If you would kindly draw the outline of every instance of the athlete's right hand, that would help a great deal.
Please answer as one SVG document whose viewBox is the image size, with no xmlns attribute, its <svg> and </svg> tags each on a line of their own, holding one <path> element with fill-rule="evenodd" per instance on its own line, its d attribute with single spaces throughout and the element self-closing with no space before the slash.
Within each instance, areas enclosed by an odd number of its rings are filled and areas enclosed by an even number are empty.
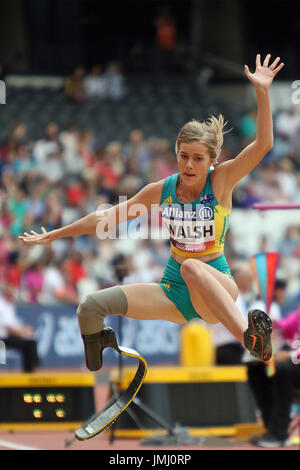
<svg viewBox="0 0 300 470">
<path fill-rule="evenodd" d="M 26 232 L 25 231 L 23 236 L 19 236 L 18 238 L 22 240 L 24 243 L 34 245 L 32 244 L 37 244 L 44 245 L 49 244 L 53 241 L 55 240 L 54 233 L 54 231 L 48 232 L 46 231 L 44 227 L 40 227 L 43 233 L 41 234 L 36 233 L 35 231 L 31 230 L 31 234 L 30 234 Z"/>
</svg>

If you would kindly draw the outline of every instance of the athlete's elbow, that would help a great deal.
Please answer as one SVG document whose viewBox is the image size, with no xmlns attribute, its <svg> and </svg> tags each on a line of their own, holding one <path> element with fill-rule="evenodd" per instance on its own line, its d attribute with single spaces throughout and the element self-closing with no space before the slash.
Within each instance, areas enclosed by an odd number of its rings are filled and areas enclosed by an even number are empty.
<svg viewBox="0 0 300 470">
<path fill-rule="evenodd" d="M 266 150 L 267 152 L 271 150 L 273 148 L 274 142 L 274 136 L 272 131 L 267 137 L 265 141 Z"/>
<path fill-rule="evenodd" d="M 274 143 L 273 137 L 267 144 L 266 142 L 265 152 L 267 153 L 272 150 Z"/>
<path fill-rule="evenodd" d="M 262 142 L 256 141 L 257 153 L 262 154 L 260 155 L 264 156 L 269 152 L 272 150 L 274 144 L 273 139 L 273 138 L 267 140 Z"/>
</svg>

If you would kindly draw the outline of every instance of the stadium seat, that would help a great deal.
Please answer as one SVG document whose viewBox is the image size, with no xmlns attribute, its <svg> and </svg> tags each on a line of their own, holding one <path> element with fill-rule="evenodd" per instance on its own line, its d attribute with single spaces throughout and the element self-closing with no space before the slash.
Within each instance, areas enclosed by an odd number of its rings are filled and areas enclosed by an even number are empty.
<svg viewBox="0 0 300 470">
<path fill-rule="evenodd" d="M 123 101 L 117 102 L 107 100 L 101 101 L 92 100 L 79 104 L 75 104 L 66 100 L 62 90 L 49 89 L 41 89 L 8 87 L 6 113 L 1 130 L 1 136 L 8 134 L 12 122 L 23 121 L 28 125 L 30 138 L 37 139 L 43 137 L 45 126 L 51 121 L 57 122 L 61 129 L 75 122 L 84 129 L 102 129 L 107 138 L 114 138 L 113 134 L 117 125 L 119 135 L 128 135 L 131 129 L 143 126 L 149 134 L 160 136 L 163 132 L 163 137 L 173 139 L 182 125 L 193 118 L 201 120 L 205 119 L 211 114 L 217 115 L 221 111 L 230 122 L 231 127 L 238 122 L 240 116 L 225 102 L 214 103 L 207 92 L 195 84 L 194 80 L 176 79 L 165 82 L 153 79 L 146 83 L 143 78 L 132 78 L 127 80 L 127 93 Z"/>
</svg>

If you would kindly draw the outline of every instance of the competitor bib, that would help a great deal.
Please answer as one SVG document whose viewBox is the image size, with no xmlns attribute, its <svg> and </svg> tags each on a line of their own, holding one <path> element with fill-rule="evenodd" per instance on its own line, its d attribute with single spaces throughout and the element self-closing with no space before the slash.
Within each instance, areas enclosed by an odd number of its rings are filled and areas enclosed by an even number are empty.
<svg viewBox="0 0 300 470">
<path fill-rule="evenodd" d="M 215 221 L 213 205 L 208 205 L 198 204 L 194 205 L 190 204 L 174 204 L 170 205 L 164 204 L 161 207 L 161 212 L 163 228 L 169 233 L 171 245 L 183 252 L 188 253 L 199 253 L 215 245 Z"/>
</svg>

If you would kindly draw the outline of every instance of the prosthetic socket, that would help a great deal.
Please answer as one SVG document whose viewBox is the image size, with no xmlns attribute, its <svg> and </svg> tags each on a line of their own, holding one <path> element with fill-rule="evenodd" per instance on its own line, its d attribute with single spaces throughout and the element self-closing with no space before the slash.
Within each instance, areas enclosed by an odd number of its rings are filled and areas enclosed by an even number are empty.
<svg viewBox="0 0 300 470">
<path fill-rule="evenodd" d="M 110 288 L 104 289 L 91 294 L 87 295 L 79 305 L 77 311 L 78 321 L 85 349 L 86 363 L 87 367 L 93 371 L 100 369 L 102 365 L 102 351 L 106 346 L 116 347 L 116 340 L 114 332 L 111 328 L 105 328 L 104 320 L 107 315 L 126 315 L 128 307 L 126 296 L 119 286 L 115 286 Z"/>
</svg>

